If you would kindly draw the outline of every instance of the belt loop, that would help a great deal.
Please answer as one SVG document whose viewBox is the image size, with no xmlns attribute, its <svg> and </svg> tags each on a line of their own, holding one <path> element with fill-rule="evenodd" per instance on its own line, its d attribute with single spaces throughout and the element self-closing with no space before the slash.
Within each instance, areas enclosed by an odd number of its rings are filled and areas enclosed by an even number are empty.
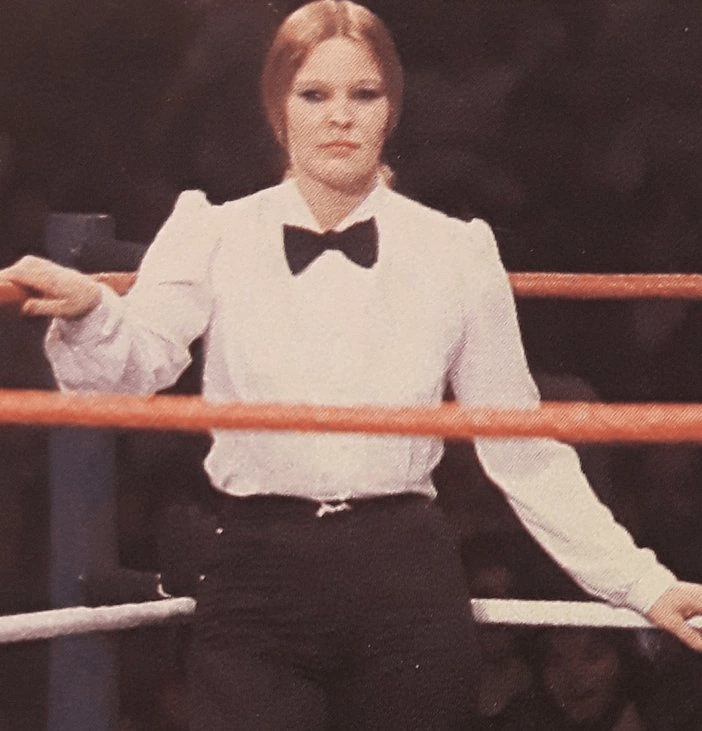
<svg viewBox="0 0 702 731">
<path fill-rule="evenodd" d="M 331 514 L 344 511 L 351 510 L 352 506 L 346 501 L 340 502 L 320 502 L 317 510 L 315 514 L 317 518 L 320 518 L 327 514 Z"/>
</svg>

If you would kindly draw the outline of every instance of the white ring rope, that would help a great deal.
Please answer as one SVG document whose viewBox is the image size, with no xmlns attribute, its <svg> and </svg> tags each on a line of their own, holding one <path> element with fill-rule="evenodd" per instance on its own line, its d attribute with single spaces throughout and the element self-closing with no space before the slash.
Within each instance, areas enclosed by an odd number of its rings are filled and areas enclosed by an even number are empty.
<svg viewBox="0 0 702 731">
<path fill-rule="evenodd" d="M 0 644 L 27 641 L 47 640 L 61 636 L 130 629 L 150 625 L 187 621 L 195 611 L 196 601 L 188 596 L 157 601 L 92 608 L 83 606 L 0 617 Z M 537 627 L 547 626 L 634 629 L 647 629 L 655 627 L 635 611 L 624 608 L 615 608 L 603 603 L 588 601 L 575 602 L 490 599 L 473 599 L 472 606 L 476 621 L 483 624 L 515 625 Z M 692 627 L 702 630 L 702 616 L 688 620 Z"/>
<path fill-rule="evenodd" d="M 88 633 L 98 631 L 110 631 L 136 628 L 142 626 L 165 623 L 189 618 L 195 611 L 196 601 L 188 596 L 170 599 L 137 603 L 98 607 L 75 607 L 4 616 L 0 617 L 0 643 L 6 643 L 50 639 L 62 636 Z"/>
</svg>

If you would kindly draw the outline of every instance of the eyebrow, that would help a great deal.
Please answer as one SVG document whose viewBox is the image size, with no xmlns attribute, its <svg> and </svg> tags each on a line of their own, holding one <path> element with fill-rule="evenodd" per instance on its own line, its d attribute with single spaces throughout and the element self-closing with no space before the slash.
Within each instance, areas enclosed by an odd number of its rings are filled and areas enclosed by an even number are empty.
<svg viewBox="0 0 702 731">
<path fill-rule="evenodd" d="M 327 86 L 334 82 L 311 77 L 308 79 L 305 78 L 299 79 L 293 83 L 293 87 L 305 86 L 312 85 Z M 383 85 L 383 79 L 379 76 L 374 78 L 366 78 L 353 81 L 353 85 L 358 86 Z"/>
</svg>

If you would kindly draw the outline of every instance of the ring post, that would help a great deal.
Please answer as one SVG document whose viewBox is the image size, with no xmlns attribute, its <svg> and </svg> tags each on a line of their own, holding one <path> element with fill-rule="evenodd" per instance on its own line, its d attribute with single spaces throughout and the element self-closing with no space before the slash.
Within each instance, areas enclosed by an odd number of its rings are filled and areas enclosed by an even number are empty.
<svg viewBox="0 0 702 731">
<path fill-rule="evenodd" d="M 115 437 L 111 431 L 74 428 L 52 429 L 49 440 L 50 538 L 50 561 L 49 594 L 52 607 L 62 608 L 86 604 L 85 580 L 92 565 L 116 566 L 118 562 L 115 499 L 116 484 Z M 54 639 L 51 643 L 50 656 L 47 731 L 88 731 L 117 729 L 119 717 L 118 663 L 114 637 L 104 633 L 92 633 L 87 635 Z M 49 258 L 62 265 L 76 267 L 86 247 L 103 249 L 108 254 L 115 247 L 114 222 L 110 216 L 103 214 L 52 213 L 49 217 L 46 230 L 46 252 Z"/>
</svg>

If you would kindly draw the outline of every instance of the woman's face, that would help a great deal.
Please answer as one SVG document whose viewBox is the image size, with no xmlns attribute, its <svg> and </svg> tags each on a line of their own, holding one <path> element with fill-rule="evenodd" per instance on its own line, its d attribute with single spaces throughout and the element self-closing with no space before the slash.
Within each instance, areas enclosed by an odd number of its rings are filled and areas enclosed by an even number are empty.
<svg viewBox="0 0 702 731">
<path fill-rule="evenodd" d="M 379 66 L 366 45 L 344 37 L 334 37 L 323 42 L 314 48 L 296 74 L 286 101 L 286 128 L 287 148 L 293 175 L 344 193 L 361 192 L 371 184 L 378 170 L 389 118 L 389 104 Z"/>
</svg>

